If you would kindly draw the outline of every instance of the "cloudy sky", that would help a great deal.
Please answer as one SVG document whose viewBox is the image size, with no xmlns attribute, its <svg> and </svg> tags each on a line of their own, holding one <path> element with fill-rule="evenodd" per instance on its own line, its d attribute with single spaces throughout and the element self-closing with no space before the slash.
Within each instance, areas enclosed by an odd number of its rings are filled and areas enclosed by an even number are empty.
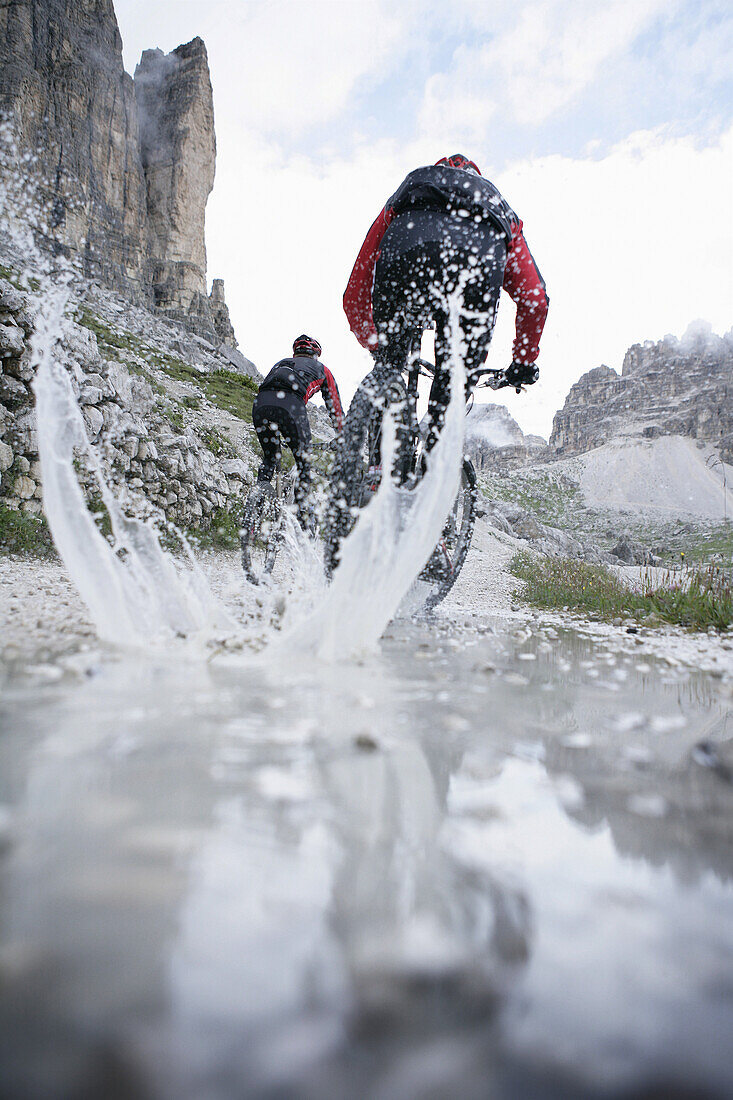
<svg viewBox="0 0 733 1100">
<path fill-rule="evenodd" d="M 155 0 L 115 0 L 127 68 L 132 73 L 143 49 L 157 46 L 167 51 L 199 34 L 206 41 L 214 91 L 218 150 L 216 183 L 206 212 L 209 277 L 222 276 L 241 349 L 264 370 L 287 352 L 293 337 L 304 330 L 316 335 L 347 399 L 371 363 L 346 326 L 340 299 L 355 257 L 372 220 L 409 170 L 450 152 L 465 151 L 498 186 L 524 221 L 526 237 L 549 287 L 551 307 L 540 356 L 541 382 L 525 394 L 505 401 L 524 429 L 546 435 L 572 381 L 602 361 L 618 369 L 630 343 L 682 333 L 692 321 L 705 319 L 721 334 L 733 324 L 733 19 L 729 0 L 461 0 Z M 505 366 L 509 361 L 515 308 L 505 294 L 488 365 Z"/>
</svg>

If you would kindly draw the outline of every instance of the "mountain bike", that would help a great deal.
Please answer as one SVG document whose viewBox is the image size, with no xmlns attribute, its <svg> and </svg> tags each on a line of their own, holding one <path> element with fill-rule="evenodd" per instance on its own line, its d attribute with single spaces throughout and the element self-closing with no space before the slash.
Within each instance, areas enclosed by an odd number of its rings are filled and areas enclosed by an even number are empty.
<svg viewBox="0 0 733 1100">
<path fill-rule="evenodd" d="M 279 463 L 274 476 L 274 485 L 269 482 L 255 482 L 245 502 L 240 540 L 241 546 L 242 565 L 246 576 L 250 583 L 257 585 L 273 572 L 276 559 L 284 539 L 285 506 L 294 504 L 296 472 L 294 468 L 285 474 Z"/>
<path fill-rule="evenodd" d="M 409 490 L 416 487 L 424 473 L 423 438 L 417 413 L 418 383 L 421 376 L 432 378 L 435 366 L 422 358 L 410 356 L 404 370 L 398 376 L 390 366 L 382 364 L 376 366 L 358 389 L 345 422 L 343 438 L 331 480 L 331 492 L 324 533 L 326 570 L 329 575 L 338 565 L 340 546 L 354 525 L 359 510 L 367 505 L 381 482 L 381 425 L 387 410 L 391 413 L 395 426 L 395 451 L 391 473 L 394 483 Z M 417 578 L 426 588 L 424 607 L 429 612 L 443 600 L 455 583 L 466 559 L 474 527 L 477 491 L 476 475 L 471 460 L 463 458 L 459 490 L 433 553 Z M 491 376 L 480 385 L 498 389 L 507 384 L 504 371 L 488 370 L 483 374 Z"/>
</svg>

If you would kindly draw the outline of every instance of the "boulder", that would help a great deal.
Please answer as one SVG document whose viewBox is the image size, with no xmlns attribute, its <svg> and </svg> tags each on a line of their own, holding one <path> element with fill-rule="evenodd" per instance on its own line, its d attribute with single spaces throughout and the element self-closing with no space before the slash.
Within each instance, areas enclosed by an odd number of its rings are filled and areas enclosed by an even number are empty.
<svg viewBox="0 0 733 1100">
<path fill-rule="evenodd" d="M 25 306 L 26 296 L 14 287 L 7 279 L 0 277 L 0 309 L 12 313 L 17 313 Z"/>
<path fill-rule="evenodd" d="M 25 335 L 23 329 L 13 324 L 0 324 L 0 358 L 12 356 L 20 356 L 24 350 L 25 342 Z"/>
<path fill-rule="evenodd" d="M 23 500 L 28 500 L 34 496 L 36 489 L 36 483 L 29 477 L 25 474 L 21 474 L 15 480 L 13 488 L 14 493 Z"/>
<path fill-rule="evenodd" d="M 8 375 L 0 375 L 0 402 L 12 411 L 18 409 L 30 401 L 30 394 L 25 384 L 20 380 Z"/>
<path fill-rule="evenodd" d="M 0 442 L 0 474 L 10 469 L 14 460 L 14 453 L 12 449 L 8 444 Z"/>
<path fill-rule="evenodd" d="M 79 399 L 81 405 L 97 405 L 103 400 L 103 393 L 99 388 L 85 384 L 81 388 Z"/>
<path fill-rule="evenodd" d="M 88 434 L 90 439 L 95 440 L 102 429 L 104 421 L 102 414 L 98 409 L 92 406 L 87 406 L 83 411 L 84 420 L 87 428 Z"/>
<path fill-rule="evenodd" d="M 221 470 L 226 477 L 233 477 L 245 482 L 249 480 L 249 471 L 245 463 L 240 459 L 228 459 L 221 462 Z"/>
</svg>

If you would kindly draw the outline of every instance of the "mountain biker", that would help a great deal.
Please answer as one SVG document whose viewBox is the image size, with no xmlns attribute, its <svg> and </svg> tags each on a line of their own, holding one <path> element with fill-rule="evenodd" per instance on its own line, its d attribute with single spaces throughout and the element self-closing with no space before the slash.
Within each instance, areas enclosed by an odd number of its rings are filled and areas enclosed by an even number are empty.
<svg viewBox="0 0 733 1100">
<path fill-rule="evenodd" d="M 317 340 L 303 334 L 293 342 L 293 356 L 277 361 L 261 384 L 253 405 L 252 419 L 263 453 L 263 461 L 258 474 L 258 483 L 270 484 L 280 458 L 282 440 L 291 449 L 298 469 L 298 482 L 296 488 L 296 502 L 301 525 L 307 530 L 312 524 L 307 502 L 311 483 L 311 472 L 309 458 L 311 431 L 305 405 L 311 397 L 320 391 L 337 432 L 341 431 L 343 415 L 338 388 L 331 371 L 318 360 L 323 351 Z"/>
<path fill-rule="evenodd" d="M 484 179 L 475 163 L 459 153 L 410 172 L 370 228 L 355 263 L 344 294 L 344 307 L 350 327 L 361 344 L 373 353 L 376 363 L 399 372 L 405 365 L 413 343 L 431 323 L 435 325 L 435 373 L 430 393 L 426 450 L 432 449 L 442 425 L 450 390 L 450 338 L 447 296 L 462 284 L 462 308 L 459 322 L 464 345 L 467 398 L 478 381 L 490 342 L 502 287 L 516 303 L 516 332 L 511 366 L 506 369 L 504 385 L 531 385 L 540 377 L 536 362 L 549 302 L 546 287 L 523 236 L 523 224 L 492 182 Z"/>
</svg>

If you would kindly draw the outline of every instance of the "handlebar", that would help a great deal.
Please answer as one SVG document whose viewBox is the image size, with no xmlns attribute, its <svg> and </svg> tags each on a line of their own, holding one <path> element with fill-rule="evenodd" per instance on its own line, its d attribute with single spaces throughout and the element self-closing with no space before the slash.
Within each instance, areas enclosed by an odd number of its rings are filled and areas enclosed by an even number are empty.
<svg viewBox="0 0 733 1100">
<path fill-rule="evenodd" d="M 524 386 L 516 386 L 508 380 L 504 369 L 487 368 L 480 372 L 483 380 L 478 382 L 474 388 L 489 388 L 495 391 L 507 387 L 513 386 L 517 393 L 524 392 Z M 427 360 L 418 357 L 408 364 L 408 371 L 417 371 L 418 375 L 432 378 L 435 372 L 435 365 Z"/>
</svg>

